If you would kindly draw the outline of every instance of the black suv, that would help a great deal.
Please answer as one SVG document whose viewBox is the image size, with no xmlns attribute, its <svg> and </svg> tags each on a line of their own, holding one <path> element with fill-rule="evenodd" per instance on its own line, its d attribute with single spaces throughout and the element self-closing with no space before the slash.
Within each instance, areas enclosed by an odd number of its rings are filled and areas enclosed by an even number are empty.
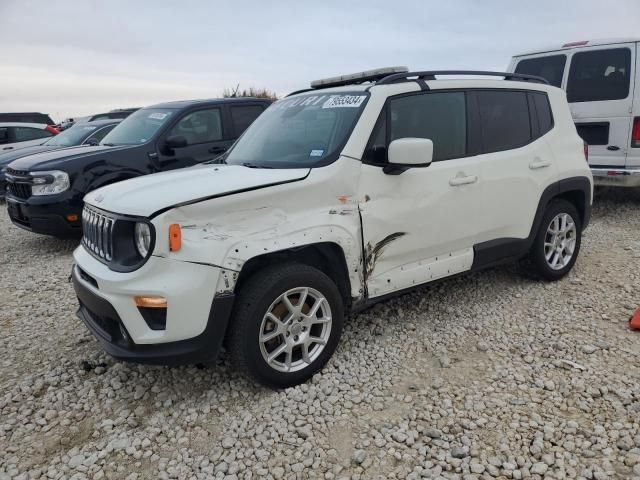
<svg viewBox="0 0 640 480">
<path fill-rule="evenodd" d="M 244 131 L 270 104 L 270 100 L 251 98 L 220 99 L 170 102 L 141 109 L 130 115 L 108 134 L 98 146 L 82 146 L 27 156 L 12 162 L 6 169 L 7 190 L 6 197 L 10 218 L 15 225 L 33 232 L 61 237 L 78 236 L 81 232 L 81 216 L 84 195 L 90 191 L 108 184 L 147 174 L 190 166 L 213 159 L 226 151 Z"/>
</svg>

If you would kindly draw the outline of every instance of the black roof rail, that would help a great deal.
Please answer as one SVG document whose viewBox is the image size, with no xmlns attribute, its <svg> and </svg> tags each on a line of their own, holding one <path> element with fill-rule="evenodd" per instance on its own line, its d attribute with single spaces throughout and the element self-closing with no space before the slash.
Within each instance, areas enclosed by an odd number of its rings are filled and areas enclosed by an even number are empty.
<svg viewBox="0 0 640 480">
<path fill-rule="evenodd" d="M 294 91 L 284 96 L 287 97 L 298 94 L 311 91 L 312 91 L 316 90 L 312 88 L 305 88 L 307 89 L 303 89 L 295 91 Z"/>
<path fill-rule="evenodd" d="M 549 85 L 549 83 L 545 78 L 538 76 L 514 73 L 503 72 L 481 71 L 455 70 L 443 70 L 439 71 L 423 71 L 400 73 L 391 74 L 377 81 L 375 85 L 381 85 L 394 83 L 407 80 L 411 77 L 416 77 L 423 80 L 435 80 L 436 75 L 447 75 L 464 76 L 468 75 L 479 76 L 495 76 L 502 77 L 506 80 L 533 81 Z"/>
</svg>

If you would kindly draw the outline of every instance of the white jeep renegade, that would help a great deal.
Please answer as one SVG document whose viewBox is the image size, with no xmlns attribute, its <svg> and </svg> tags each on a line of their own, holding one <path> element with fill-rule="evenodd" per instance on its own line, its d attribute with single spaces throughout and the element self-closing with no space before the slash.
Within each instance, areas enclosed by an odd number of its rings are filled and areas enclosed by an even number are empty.
<svg viewBox="0 0 640 480">
<path fill-rule="evenodd" d="M 527 257 L 541 278 L 558 280 L 571 270 L 580 250 L 581 234 L 589 221 L 592 197 L 592 177 L 563 92 L 537 77 L 503 73 L 475 72 L 500 79 L 435 79 L 442 74 L 466 75 L 472 72 L 409 72 L 400 67 L 323 80 L 276 103 L 263 113 L 224 156 L 209 164 L 141 177 L 101 188 L 85 196 L 82 245 L 74 252 L 73 282 L 80 302 L 79 315 L 109 354 L 125 360 L 158 363 L 200 362 L 213 359 L 224 344 L 236 366 L 258 381 L 277 388 L 300 384 L 322 368 L 337 347 L 345 316 L 394 294 L 454 275 Z"/>
</svg>

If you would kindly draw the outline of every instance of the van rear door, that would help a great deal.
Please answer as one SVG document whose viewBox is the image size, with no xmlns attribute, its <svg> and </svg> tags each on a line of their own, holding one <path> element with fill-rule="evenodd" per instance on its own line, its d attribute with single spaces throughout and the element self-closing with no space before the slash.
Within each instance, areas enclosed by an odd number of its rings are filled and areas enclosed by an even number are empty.
<svg viewBox="0 0 640 480">
<path fill-rule="evenodd" d="M 636 43 L 621 43 L 619 44 L 588 47 L 568 51 L 569 61 L 565 84 L 565 88 L 572 113 L 579 134 L 589 145 L 589 162 L 591 166 L 625 166 L 632 120 L 631 116 L 636 64 Z"/>
</svg>

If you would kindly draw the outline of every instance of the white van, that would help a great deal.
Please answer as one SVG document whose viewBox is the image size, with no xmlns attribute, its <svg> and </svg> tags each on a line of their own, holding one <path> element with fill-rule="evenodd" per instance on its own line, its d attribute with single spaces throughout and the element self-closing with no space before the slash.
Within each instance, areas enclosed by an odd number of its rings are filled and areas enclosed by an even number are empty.
<svg viewBox="0 0 640 480">
<path fill-rule="evenodd" d="M 548 80 L 552 85 L 563 88 L 567 93 L 567 97 L 578 132 L 589 146 L 589 161 L 596 184 L 624 186 L 640 186 L 640 76 L 639 71 L 640 39 L 611 39 L 568 43 L 558 47 L 541 49 L 513 56 L 508 72 L 540 76 Z"/>
</svg>

